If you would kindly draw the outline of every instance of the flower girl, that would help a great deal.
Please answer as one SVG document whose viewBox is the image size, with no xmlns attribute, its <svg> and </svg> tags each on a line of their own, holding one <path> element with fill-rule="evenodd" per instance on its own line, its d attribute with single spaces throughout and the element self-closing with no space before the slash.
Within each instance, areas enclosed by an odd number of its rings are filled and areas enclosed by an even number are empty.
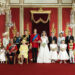
<svg viewBox="0 0 75 75">
<path fill-rule="evenodd" d="M 68 54 L 66 50 L 67 48 L 67 43 L 66 45 L 64 40 L 63 39 L 61 45 L 60 43 L 60 47 L 59 56 L 60 64 L 61 64 L 63 60 L 65 64 L 66 62 L 67 64 L 66 60 L 70 59 L 69 58 Z"/>
<path fill-rule="evenodd" d="M 48 42 L 48 38 L 45 31 L 43 31 L 41 38 L 41 42 L 38 55 L 37 62 L 38 63 L 50 63 L 51 62 L 49 53 Z"/>
<path fill-rule="evenodd" d="M 0 52 L 0 61 L 1 63 L 5 63 L 6 59 L 6 57 L 5 52 L 6 52 L 3 46 L 2 45 Z"/>
<path fill-rule="evenodd" d="M 54 40 L 53 40 L 51 45 L 50 43 L 50 57 L 52 61 L 52 63 L 56 63 L 54 62 L 58 59 L 57 48 L 58 50 L 57 45 L 57 43 L 56 45 Z"/>
</svg>

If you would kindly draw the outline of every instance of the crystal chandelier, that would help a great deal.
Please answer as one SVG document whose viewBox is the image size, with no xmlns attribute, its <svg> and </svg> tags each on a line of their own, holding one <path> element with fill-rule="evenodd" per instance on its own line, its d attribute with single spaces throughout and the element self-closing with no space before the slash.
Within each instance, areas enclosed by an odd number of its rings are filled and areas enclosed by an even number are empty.
<svg viewBox="0 0 75 75">
<path fill-rule="evenodd" d="M 6 27 L 7 25 L 10 29 L 13 25 L 11 12 L 11 9 L 8 14 L 7 12 L 8 16 L 8 21 L 6 23 Z"/>
<path fill-rule="evenodd" d="M 4 2 L 3 4 L 1 0 L 0 1 L 0 15 L 5 15 L 5 11 L 6 5 Z"/>
<path fill-rule="evenodd" d="M 2 1 L 2 0 L 0 0 L 0 15 L 6 15 L 7 13 L 8 17 L 7 20 L 8 18 L 8 20 L 5 25 L 10 28 L 11 26 L 12 28 L 13 24 L 11 18 L 12 18 L 11 13 L 10 6 L 6 4 L 7 3 Z"/>
</svg>

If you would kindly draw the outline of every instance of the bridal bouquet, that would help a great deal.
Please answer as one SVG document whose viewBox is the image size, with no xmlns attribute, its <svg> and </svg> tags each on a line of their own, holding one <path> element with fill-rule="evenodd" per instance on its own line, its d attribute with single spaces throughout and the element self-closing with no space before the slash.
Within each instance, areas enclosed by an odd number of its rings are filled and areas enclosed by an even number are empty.
<svg viewBox="0 0 75 75">
<path fill-rule="evenodd" d="M 46 45 L 46 43 L 42 43 L 42 46 L 45 47 Z"/>
<path fill-rule="evenodd" d="M 66 48 L 61 48 L 61 52 L 62 51 L 66 50 Z"/>
<path fill-rule="evenodd" d="M 58 48 L 51 48 L 52 51 L 54 51 Z"/>
</svg>

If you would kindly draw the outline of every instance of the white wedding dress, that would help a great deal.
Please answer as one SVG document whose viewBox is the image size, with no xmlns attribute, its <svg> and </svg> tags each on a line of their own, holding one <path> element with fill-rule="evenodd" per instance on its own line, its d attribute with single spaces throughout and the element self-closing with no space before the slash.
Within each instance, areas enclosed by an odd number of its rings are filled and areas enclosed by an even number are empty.
<svg viewBox="0 0 75 75">
<path fill-rule="evenodd" d="M 50 54 L 48 46 L 48 37 L 46 35 L 45 37 L 41 37 L 42 42 L 41 43 L 39 50 L 37 61 L 37 63 L 51 63 L 50 56 Z M 44 43 L 44 47 L 43 45 Z"/>
</svg>

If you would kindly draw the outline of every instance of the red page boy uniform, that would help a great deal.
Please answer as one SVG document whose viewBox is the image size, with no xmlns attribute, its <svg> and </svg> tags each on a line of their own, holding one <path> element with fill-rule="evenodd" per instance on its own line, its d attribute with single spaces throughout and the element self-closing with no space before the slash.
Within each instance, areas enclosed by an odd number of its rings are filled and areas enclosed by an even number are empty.
<svg viewBox="0 0 75 75">
<path fill-rule="evenodd" d="M 14 57 L 18 49 L 16 45 L 14 43 L 13 45 L 10 43 L 9 43 L 6 50 L 7 50 L 7 57 L 10 64 L 13 64 L 14 62 Z M 10 56 L 12 56 L 12 61 L 10 57 Z"/>
<path fill-rule="evenodd" d="M 75 63 L 74 58 L 74 43 L 69 43 L 68 46 L 70 59 L 70 63 Z"/>
<path fill-rule="evenodd" d="M 33 62 L 37 62 L 37 51 L 39 46 L 39 42 L 41 39 L 39 35 L 37 34 L 32 34 L 30 38 L 30 42 L 32 45 L 32 54 Z"/>
</svg>

